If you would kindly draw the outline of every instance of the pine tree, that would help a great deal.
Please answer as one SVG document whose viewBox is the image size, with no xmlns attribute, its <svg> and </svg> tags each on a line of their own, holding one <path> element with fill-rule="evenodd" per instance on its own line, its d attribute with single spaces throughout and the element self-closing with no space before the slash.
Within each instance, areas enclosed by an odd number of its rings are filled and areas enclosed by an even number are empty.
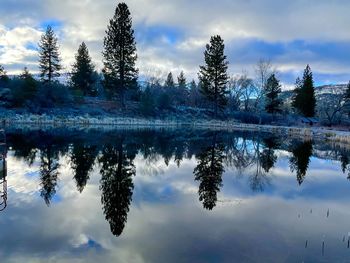
<svg viewBox="0 0 350 263">
<path fill-rule="evenodd" d="M 177 79 L 178 79 L 178 87 L 181 89 L 186 89 L 186 85 L 187 85 L 186 79 L 184 75 L 184 73 L 182 70 L 181 72 Z"/>
<path fill-rule="evenodd" d="M 95 71 L 86 43 L 82 42 L 78 49 L 77 53 L 75 57 L 76 61 L 73 65 L 71 76 L 71 80 L 73 88 L 82 92 L 84 96 L 89 95 L 91 96 L 96 95 L 96 90 L 94 89 L 95 77 Z"/>
<path fill-rule="evenodd" d="M 306 68 L 304 71 L 304 73 L 302 81 L 301 82 L 298 78 L 296 83 L 296 87 L 294 91 L 295 94 L 292 102 L 292 106 L 300 113 L 304 116 L 307 117 L 314 117 L 315 113 L 316 102 L 315 95 L 314 87 L 313 78 L 310 66 L 308 64 Z"/>
<path fill-rule="evenodd" d="M 5 71 L 3 66 L 1 64 L 0 66 L 0 82 L 5 83 L 9 81 L 9 77 L 7 75 L 6 71 Z"/>
<path fill-rule="evenodd" d="M 292 152 L 292 156 L 289 161 L 291 170 L 292 172 L 296 171 L 297 176 L 297 180 L 300 186 L 302 184 L 305 178 L 309 165 L 313 150 L 313 146 L 311 141 L 307 141 L 305 142 L 294 145 L 294 147 L 291 152 Z"/>
<path fill-rule="evenodd" d="M 138 69 L 136 69 L 135 65 L 137 57 L 136 50 L 136 44 L 134 36 L 134 31 L 132 28 L 132 20 L 130 12 L 127 5 L 124 3 L 119 3 L 116 9 L 114 16 L 110 21 L 106 32 L 106 36 L 104 39 L 104 49 L 103 53 L 104 61 L 103 60 L 104 66 L 103 72 L 104 76 L 104 88 L 114 96 L 117 92 L 120 98 L 123 109 L 125 106 L 125 94 L 128 89 L 136 88 L 137 86 Z"/>
<path fill-rule="evenodd" d="M 28 100 L 33 98 L 35 95 L 37 91 L 37 82 L 29 71 L 27 67 L 25 67 L 23 72 L 20 76 L 20 79 L 22 79 L 24 83 L 23 84 L 23 97 Z"/>
<path fill-rule="evenodd" d="M 173 88 L 175 87 L 175 83 L 174 81 L 172 72 L 169 72 L 167 76 L 167 78 L 164 85 L 167 88 Z"/>
<path fill-rule="evenodd" d="M 204 53 L 205 61 L 206 66 L 200 66 L 199 78 L 202 84 L 201 87 L 203 95 L 204 95 L 213 103 L 215 115 L 217 117 L 219 108 L 220 110 L 226 105 L 227 101 L 226 95 L 227 93 L 226 86 L 228 82 L 229 77 L 227 73 L 228 66 L 228 62 L 226 59 L 226 55 L 224 55 L 224 42 L 221 37 L 219 35 L 211 37 L 210 44 L 207 44 L 206 49 Z"/>
<path fill-rule="evenodd" d="M 216 143 L 216 135 L 214 135 L 212 145 L 204 150 L 197 156 L 198 162 L 193 172 L 195 176 L 195 180 L 200 182 L 199 189 L 199 200 L 203 202 L 203 206 L 205 209 L 212 210 L 216 206 L 217 198 L 217 194 L 222 186 L 222 175 L 224 172 L 223 160 L 224 158 L 224 148 L 222 144 Z"/>
<path fill-rule="evenodd" d="M 279 81 L 275 76 L 275 74 L 272 74 L 267 80 L 266 84 L 264 90 L 265 88 L 266 103 L 265 108 L 266 112 L 273 114 L 281 112 L 281 108 L 282 100 L 278 97 L 281 92 L 281 87 Z"/>
<path fill-rule="evenodd" d="M 198 87 L 195 81 L 196 80 L 192 80 L 190 84 L 189 98 L 189 102 L 191 106 L 197 107 L 199 103 L 199 99 L 200 95 L 198 89 Z"/>
<path fill-rule="evenodd" d="M 177 98 L 178 104 L 182 105 L 185 104 L 188 96 L 187 83 L 185 76 L 183 71 L 181 71 L 179 76 L 177 77 L 178 83 L 178 94 Z"/>
<path fill-rule="evenodd" d="M 60 75 L 59 71 L 62 69 L 60 56 L 59 52 L 58 41 L 56 36 L 51 26 L 48 26 L 45 33 L 43 34 L 39 43 L 39 67 L 41 72 L 40 76 L 41 76 L 42 81 L 50 83 L 52 82 L 54 78 L 59 77 Z"/>
</svg>

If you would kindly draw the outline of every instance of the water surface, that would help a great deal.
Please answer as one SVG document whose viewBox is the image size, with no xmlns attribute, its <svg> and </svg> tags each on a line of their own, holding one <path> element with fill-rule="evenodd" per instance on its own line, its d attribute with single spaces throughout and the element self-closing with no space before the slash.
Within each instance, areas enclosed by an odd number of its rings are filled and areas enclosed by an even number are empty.
<svg viewBox="0 0 350 263">
<path fill-rule="evenodd" d="M 1 262 L 350 262 L 349 234 L 350 230 L 350 184 L 348 177 L 350 170 L 350 148 L 345 145 L 328 145 L 324 143 L 276 137 L 268 134 L 235 133 L 201 130 L 108 130 L 20 129 L 7 129 L 7 176 L 1 180 L 2 197 L 6 202 L 0 215 Z"/>
</svg>

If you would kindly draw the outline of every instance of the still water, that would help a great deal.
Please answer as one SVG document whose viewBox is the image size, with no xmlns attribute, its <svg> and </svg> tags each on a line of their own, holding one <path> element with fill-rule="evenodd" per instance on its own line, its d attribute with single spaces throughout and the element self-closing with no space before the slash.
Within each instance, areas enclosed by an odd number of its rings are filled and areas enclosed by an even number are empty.
<svg viewBox="0 0 350 263">
<path fill-rule="evenodd" d="M 24 129 L 7 129 L 6 148 L 1 150 L 6 154 L 6 166 L 0 165 L 1 176 L 0 249 L 0 262 L 202 262 L 350 262 L 350 164 L 350 147 L 346 145 L 335 145 L 277 137 L 267 134 L 235 133 L 201 130 L 104 130 Z"/>
</svg>

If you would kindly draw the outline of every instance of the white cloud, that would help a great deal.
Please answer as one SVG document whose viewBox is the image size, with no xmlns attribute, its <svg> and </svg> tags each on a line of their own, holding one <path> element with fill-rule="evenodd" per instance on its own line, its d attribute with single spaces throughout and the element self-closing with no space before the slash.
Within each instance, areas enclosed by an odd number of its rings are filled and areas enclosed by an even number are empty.
<svg viewBox="0 0 350 263">
<path fill-rule="evenodd" d="M 346 25 L 350 24 L 350 17 L 348 13 L 350 2 L 344 0 L 326 1 L 306 0 L 288 1 L 266 0 L 262 1 L 254 0 L 225 0 L 215 1 L 209 0 L 179 1 L 165 0 L 126 1 L 130 8 L 136 31 L 141 28 L 161 26 L 166 34 L 167 27 L 175 29 L 180 32 L 175 42 L 169 40 L 166 35 L 162 35 L 158 41 L 149 41 L 147 33 L 137 35 L 140 73 L 144 74 L 151 68 L 163 71 L 179 71 L 183 68 L 190 77 L 195 77 L 198 66 L 203 63 L 202 55 L 205 45 L 212 34 L 221 34 L 225 40 L 227 47 L 239 47 L 249 39 L 254 39 L 270 43 L 287 43 L 291 41 L 298 40 L 317 42 L 337 41 L 350 42 L 350 36 Z M 116 2 L 104 0 L 98 1 L 87 0 L 83 1 L 72 1 L 68 0 L 56 1 L 52 0 L 42 1 L 26 0 L 20 6 L 12 1 L 5 0 L 0 11 L 0 42 L 3 47 L 0 51 L 0 63 L 6 65 L 29 64 L 33 66 L 35 53 L 27 48 L 25 44 L 38 41 L 43 21 L 54 20 L 60 21 L 62 25 L 59 31 L 61 50 L 64 65 L 68 71 L 74 60 L 74 55 L 81 41 L 86 41 L 96 65 L 101 69 L 103 39 L 109 19 L 113 16 Z M 331 58 L 325 56 L 323 60 L 321 52 L 314 54 L 309 50 L 300 50 L 295 59 L 296 51 L 287 51 L 276 58 L 276 64 L 282 65 L 283 69 L 290 68 L 301 71 L 309 59 L 318 66 L 314 69 L 334 75 L 334 71 L 345 73 L 350 67 L 349 63 L 339 62 L 327 63 Z M 238 48 L 232 48 L 238 53 L 228 54 L 231 61 L 231 69 L 234 73 L 253 66 L 253 62 L 270 55 L 258 50 L 244 51 L 253 53 L 247 58 Z M 8 70 L 16 72 L 15 65 Z M 296 63 L 296 58 L 301 62 Z M 303 66 L 299 69 L 299 63 Z"/>
</svg>

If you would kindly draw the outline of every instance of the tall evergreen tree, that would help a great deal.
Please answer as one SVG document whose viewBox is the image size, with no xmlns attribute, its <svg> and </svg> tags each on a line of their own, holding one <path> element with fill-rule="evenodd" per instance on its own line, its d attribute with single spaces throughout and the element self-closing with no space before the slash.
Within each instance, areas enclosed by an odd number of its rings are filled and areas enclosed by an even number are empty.
<svg viewBox="0 0 350 263">
<path fill-rule="evenodd" d="M 174 81 L 172 72 L 169 72 L 167 76 L 167 78 L 164 85 L 167 88 L 173 88 L 175 87 L 175 83 Z"/>
<path fill-rule="evenodd" d="M 132 178 L 136 173 L 134 164 L 133 163 L 134 155 L 129 155 L 127 151 L 124 149 L 123 142 L 123 137 L 117 144 L 116 146 L 105 146 L 102 151 L 99 161 L 101 164 L 101 183 L 100 188 L 102 192 L 101 198 L 101 202 L 103 206 L 103 212 L 107 221 L 109 222 L 111 231 L 115 236 L 120 236 L 122 233 L 126 223 L 133 192 L 134 185 Z"/>
<path fill-rule="evenodd" d="M 23 81 L 23 97 L 28 100 L 33 98 L 35 95 L 37 91 L 37 82 L 29 71 L 27 67 L 25 67 L 23 72 L 20 76 L 20 77 Z"/>
<path fill-rule="evenodd" d="M 199 189 L 199 200 L 203 202 L 203 206 L 205 209 L 212 210 L 216 206 L 217 198 L 217 194 L 222 186 L 222 175 L 224 171 L 223 161 L 224 157 L 224 149 L 223 145 L 216 142 L 216 135 L 214 135 L 212 145 L 204 150 L 197 156 L 198 160 L 198 163 L 193 172 L 195 176 L 195 180 L 200 182 Z"/>
<path fill-rule="evenodd" d="M 71 154 L 71 167 L 73 171 L 74 177 L 78 191 L 81 193 L 85 187 L 89 178 L 89 173 L 92 171 L 95 160 L 98 155 L 98 151 L 96 146 L 92 146 L 81 143 L 74 143 Z"/>
<path fill-rule="evenodd" d="M 43 149 L 41 151 L 40 157 L 41 161 L 40 170 L 40 179 L 42 188 L 41 189 L 40 194 L 43 198 L 48 207 L 49 206 L 52 198 L 56 194 L 56 190 L 59 172 L 58 171 L 59 167 L 58 158 L 58 153 L 53 149 L 52 145 L 48 145 Z"/>
<path fill-rule="evenodd" d="M 227 85 L 229 77 L 227 73 L 228 65 L 227 57 L 224 53 L 224 42 L 222 38 L 218 35 L 211 37 L 210 44 L 206 44 L 206 49 L 204 53 L 205 62 L 205 66 L 200 66 L 199 78 L 202 84 L 201 86 L 202 92 L 208 99 L 210 101 L 213 103 L 215 115 L 217 118 L 218 110 L 223 108 L 226 104 L 227 100 L 226 96 L 227 92 Z"/>
<path fill-rule="evenodd" d="M 186 85 L 187 85 L 186 79 L 183 71 L 181 71 L 181 72 L 177 79 L 178 81 L 178 87 L 181 89 L 186 89 Z"/>
<path fill-rule="evenodd" d="M 189 104 L 192 106 L 197 107 L 199 103 L 200 95 L 197 84 L 196 84 L 195 80 L 192 80 L 190 84 L 189 99 Z"/>
<path fill-rule="evenodd" d="M 305 178 L 309 165 L 313 150 L 313 146 L 311 141 L 306 141 L 306 142 L 295 144 L 292 150 L 292 154 L 293 154 L 289 161 L 290 163 L 290 167 L 292 172 L 296 171 L 297 176 L 297 180 L 300 186 L 302 184 Z"/>
<path fill-rule="evenodd" d="M 265 110 L 269 113 L 273 114 L 281 112 L 281 108 L 282 100 L 278 97 L 281 92 L 281 87 L 279 81 L 275 76 L 275 74 L 272 74 L 267 80 L 265 87 L 265 93 L 264 91 L 266 98 Z"/>
<path fill-rule="evenodd" d="M 295 94 L 292 102 L 292 106 L 300 113 L 304 116 L 307 117 L 314 117 L 315 115 L 316 100 L 315 95 L 313 79 L 311 68 L 308 64 L 306 68 L 305 68 L 302 81 L 301 81 L 297 79 L 296 87 L 294 91 Z"/>
<path fill-rule="evenodd" d="M 60 75 L 60 70 L 62 69 L 60 56 L 59 51 L 58 40 L 51 26 L 48 26 L 45 33 L 43 34 L 39 43 L 39 66 L 41 79 L 45 82 L 52 82 L 54 78 L 59 77 Z"/>
<path fill-rule="evenodd" d="M 107 34 L 104 40 L 103 62 L 104 64 L 103 72 L 104 76 L 104 83 L 105 89 L 113 95 L 117 93 L 120 97 L 122 107 L 125 107 L 125 96 L 126 90 L 138 87 L 137 85 L 138 70 L 135 65 L 137 57 L 136 50 L 136 44 L 134 36 L 134 31 L 132 28 L 132 20 L 130 12 L 127 5 L 124 3 L 119 3 L 115 11 L 114 17 L 110 21 L 106 33 Z"/>
<path fill-rule="evenodd" d="M 86 43 L 82 42 L 78 49 L 77 53 L 75 57 L 76 61 L 73 65 L 72 71 L 71 78 L 72 85 L 75 90 L 80 90 L 84 96 L 89 95 L 96 95 L 96 90 L 94 90 L 95 76 L 95 71 Z"/>
</svg>

